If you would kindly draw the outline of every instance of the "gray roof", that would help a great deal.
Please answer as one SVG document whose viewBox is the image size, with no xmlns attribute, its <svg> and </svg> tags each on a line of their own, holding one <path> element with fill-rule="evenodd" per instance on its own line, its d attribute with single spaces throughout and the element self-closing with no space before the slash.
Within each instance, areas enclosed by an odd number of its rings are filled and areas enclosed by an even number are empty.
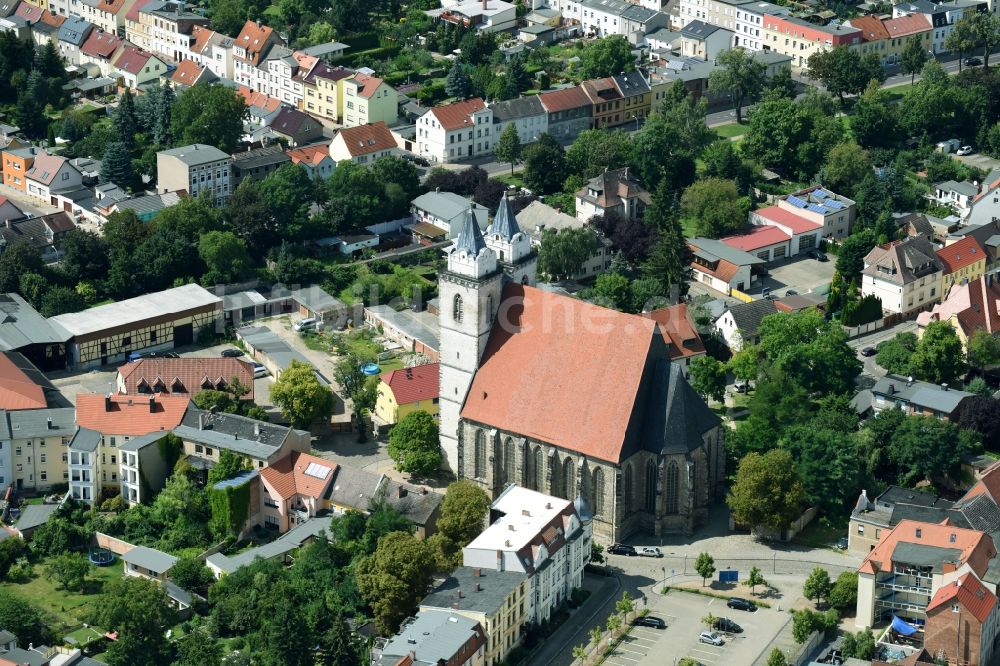
<svg viewBox="0 0 1000 666">
<path fill-rule="evenodd" d="M 376 317 L 384 321 L 392 327 L 400 330 L 408 337 L 418 341 L 431 349 L 440 350 L 439 330 L 433 330 L 408 311 L 397 311 L 387 305 L 374 305 L 365 309 Z"/>
<path fill-rule="evenodd" d="M 245 470 L 238 473 L 232 477 L 215 483 L 212 487 L 215 490 L 222 490 L 226 488 L 236 488 L 244 485 L 259 476 L 259 470 Z"/>
<path fill-rule="evenodd" d="M 465 251 L 474 256 L 478 255 L 480 251 L 486 248 L 485 241 L 481 230 L 477 222 L 474 209 L 470 206 L 466 213 L 461 230 L 455 244 L 455 250 L 460 251 Z"/>
<path fill-rule="evenodd" d="M 441 584 L 421 601 L 421 607 L 431 607 L 449 609 L 461 610 L 479 612 L 489 616 L 495 614 L 510 595 L 527 577 L 526 573 L 513 571 L 497 571 L 493 569 L 460 566 Z M 457 595 L 460 590 L 463 596 Z"/>
<path fill-rule="evenodd" d="M 628 20 L 640 23 L 645 23 L 651 20 L 661 13 L 643 6 L 637 4 L 633 4 L 621 12 L 621 17 Z"/>
<path fill-rule="evenodd" d="M 291 158 L 285 153 L 281 145 L 273 145 L 235 153 L 232 155 L 233 163 L 233 168 L 239 170 L 246 170 L 276 164 L 282 164 L 286 162 L 290 162 Z"/>
<path fill-rule="evenodd" d="M 156 431 L 140 436 L 132 437 L 118 447 L 120 451 L 137 452 L 143 448 L 158 441 L 166 436 L 167 432 L 161 431 Z"/>
<path fill-rule="evenodd" d="M 138 546 L 121 555 L 121 559 L 126 563 L 142 567 L 151 571 L 159 573 L 164 573 L 170 570 L 179 558 L 169 554 L 155 549 L 142 546 Z"/>
<path fill-rule="evenodd" d="M 75 408 L 54 408 L 21 410 L 6 412 L 0 411 L 0 440 L 55 436 L 65 435 L 70 436 L 76 428 Z"/>
<path fill-rule="evenodd" d="M 693 20 L 681 29 L 681 33 L 683 36 L 696 39 L 704 39 L 721 28 L 717 25 L 709 24 L 699 20 Z"/>
<path fill-rule="evenodd" d="M 970 198 L 975 196 L 979 193 L 977 188 L 974 184 L 967 182 L 957 182 L 952 180 L 948 180 L 935 185 L 935 188 L 945 191 L 953 191 Z"/>
<path fill-rule="evenodd" d="M 35 344 L 64 343 L 71 337 L 70 333 L 59 326 L 44 318 L 17 293 L 0 294 L 0 351 L 15 350 Z"/>
<path fill-rule="evenodd" d="M 667 28 L 663 28 L 651 33 L 646 36 L 647 42 L 651 40 L 670 43 L 674 42 L 682 36 L 680 32 L 671 31 Z"/>
<path fill-rule="evenodd" d="M 514 235 L 520 233 L 521 231 L 506 192 L 504 192 L 500 201 L 496 215 L 488 233 L 492 235 L 499 234 L 504 240 L 508 241 L 512 239 Z"/>
<path fill-rule="evenodd" d="M 166 592 L 170 598 L 177 601 L 186 606 L 190 607 L 192 603 L 192 594 L 177 585 L 172 580 L 167 580 L 165 584 Z"/>
<path fill-rule="evenodd" d="M 627 9 L 632 6 L 632 3 L 622 0 L 581 0 L 580 4 L 586 8 L 610 14 L 621 15 Z"/>
<path fill-rule="evenodd" d="M 763 259 L 729 246 L 717 240 L 699 237 L 691 238 L 689 243 L 697 248 L 695 254 L 712 261 L 721 259 L 739 266 L 761 264 L 765 263 Z"/>
<path fill-rule="evenodd" d="M 744 337 L 748 339 L 754 337 L 760 324 L 764 317 L 777 312 L 776 304 L 768 299 L 760 299 L 745 303 L 741 303 L 734 305 L 729 308 L 737 328 Z"/>
<path fill-rule="evenodd" d="M 119 201 L 114 204 L 115 208 L 120 211 L 129 210 L 134 210 L 137 214 L 148 213 L 156 213 L 171 205 L 177 203 L 178 198 L 176 193 L 164 193 L 162 194 L 150 194 Z"/>
<path fill-rule="evenodd" d="M 419 612 L 409 624 L 404 624 L 396 635 L 386 645 L 381 651 L 384 656 L 379 663 L 395 664 L 395 658 L 405 656 L 413 652 L 417 663 L 449 663 L 458 653 L 481 629 L 476 621 L 455 613 L 436 610 Z"/>
<path fill-rule="evenodd" d="M 959 406 L 964 399 L 974 395 L 959 389 L 950 388 L 946 390 L 940 386 L 920 381 L 911 382 L 906 378 L 897 375 L 887 374 L 876 382 L 871 390 L 874 395 L 886 398 L 891 401 L 899 401 L 945 414 L 952 414 Z"/>
<path fill-rule="evenodd" d="M 94 28 L 93 24 L 79 17 L 68 16 L 58 30 L 58 37 L 59 41 L 67 42 L 76 46 L 80 46 L 86 39 L 90 31 Z"/>
<path fill-rule="evenodd" d="M 443 500 L 443 495 L 410 485 L 401 483 L 384 476 L 378 488 L 379 491 L 385 490 L 386 502 L 404 516 L 419 526 L 425 526 L 433 513 Z M 400 497 L 400 488 L 404 491 Z"/>
<path fill-rule="evenodd" d="M 86 452 L 96 452 L 103 436 L 99 432 L 86 428 L 80 427 L 77 431 L 69 443 L 69 448 L 72 450 Z"/>
<path fill-rule="evenodd" d="M 302 305 L 312 311 L 322 313 L 340 310 L 347 307 L 343 302 L 329 294 L 317 285 L 293 290 L 291 293 L 292 298 Z"/>
<path fill-rule="evenodd" d="M 332 516 L 311 518 L 295 527 L 273 541 L 258 547 L 246 550 L 231 557 L 218 553 L 209 556 L 205 561 L 217 567 L 225 573 L 231 573 L 241 568 L 251 564 L 257 559 L 269 560 L 286 554 L 300 547 L 308 540 L 317 536 L 323 531 L 329 537 Z"/>
<path fill-rule="evenodd" d="M 6 645 L 13 641 L 17 641 L 17 637 L 12 633 L 6 630 L 0 629 L 0 645 Z"/>
<path fill-rule="evenodd" d="M 23 531 L 33 529 L 47 522 L 60 506 L 56 504 L 29 504 L 23 508 L 19 518 L 15 526 L 16 530 Z"/>
<path fill-rule="evenodd" d="M 188 284 L 181 286 L 87 309 L 79 312 L 63 314 L 49 320 L 76 336 L 85 335 L 123 326 L 144 324 L 149 319 L 210 306 L 221 308 L 222 299 L 196 284 Z"/>
<path fill-rule="evenodd" d="M 686 454 L 703 446 L 704 434 L 720 425 L 721 419 L 709 409 L 706 403 L 688 384 L 679 365 L 662 359 L 656 363 L 644 425 L 643 443 L 646 448 L 658 454 Z"/>
<path fill-rule="evenodd" d="M 185 3 L 174 0 L 162 0 L 155 1 L 143 7 L 140 11 L 143 13 L 154 14 L 162 18 L 176 21 L 181 20 L 204 19 L 203 15 L 185 10 Z"/>
<path fill-rule="evenodd" d="M 865 266 L 862 272 L 867 275 L 899 285 L 904 285 L 943 269 L 941 263 L 929 241 L 921 236 L 914 236 L 893 244 L 887 248 L 883 246 L 877 246 L 864 258 Z"/>
<path fill-rule="evenodd" d="M 51 662 L 51 658 L 45 656 L 45 652 L 49 649 L 45 646 L 37 646 L 33 649 L 27 649 L 16 647 L 1 656 L 10 663 L 18 664 L 20 666 L 48 666 Z"/>
<path fill-rule="evenodd" d="M 371 501 L 375 496 L 383 477 L 358 468 L 339 465 L 336 474 L 329 496 L 329 500 L 337 505 L 351 507 L 362 512 L 367 512 Z"/>
<path fill-rule="evenodd" d="M 931 507 L 948 508 L 952 507 L 952 502 L 938 496 L 933 493 L 896 486 L 891 486 L 876 497 L 876 503 L 882 503 L 893 505 L 897 503 Z"/>
<path fill-rule="evenodd" d="M 163 154 L 173 156 L 189 166 L 195 166 L 230 159 L 230 155 L 212 146 L 204 144 L 192 144 L 171 149 L 161 151 L 157 154 Z"/>
<path fill-rule="evenodd" d="M 495 123 L 536 116 L 545 116 L 546 112 L 537 94 L 494 103 L 491 107 Z"/>
<path fill-rule="evenodd" d="M 302 52 L 308 55 L 319 57 L 333 53 L 338 53 L 346 50 L 349 48 L 346 44 L 334 41 L 320 44 L 308 47 L 302 50 Z"/>
<path fill-rule="evenodd" d="M 933 572 L 942 573 L 942 566 L 945 562 L 960 565 L 962 552 L 957 549 L 901 541 L 896 544 L 891 555 L 891 562 L 922 567 L 931 567 Z"/>
<path fill-rule="evenodd" d="M 173 430 L 174 434 L 185 440 L 230 450 L 259 459 L 268 459 L 278 451 L 291 430 L 286 427 L 233 414 L 204 411 L 189 406 L 180 424 Z"/>
<path fill-rule="evenodd" d="M 236 330 L 237 336 L 255 349 L 264 353 L 279 367 L 283 370 L 291 366 L 294 360 L 311 366 L 310 361 L 302 354 L 291 347 L 267 327 L 243 327 Z M 323 383 L 328 383 L 321 376 L 317 375 Z"/>
<path fill-rule="evenodd" d="M 464 216 L 471 205 L 475 207 L 477 220 L 481 229 L 485 229 L 487 225 L 488 212 L 486 208 L 481 206 L 462 196 L 451 192 L 434 191 L 418 196 L 411 202 L 411 206 L 416 209 L 421 210 L 432 216 L 450 223 L 460 220 L 464 220 Z M 452 233 L 451 237 L 455 237 L 458 233 Z"/>
</svg>

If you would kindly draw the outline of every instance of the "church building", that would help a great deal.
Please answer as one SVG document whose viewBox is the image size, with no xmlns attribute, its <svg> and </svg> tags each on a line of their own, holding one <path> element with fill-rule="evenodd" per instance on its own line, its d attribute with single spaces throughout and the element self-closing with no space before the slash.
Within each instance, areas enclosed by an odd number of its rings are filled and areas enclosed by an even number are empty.
<svg viewBox="0 0 1000 666">
<path fill-rule="evenodd" d="M 470 211 L 453 246 L 447 250 L 447 270 L 440 272 L 440 439 L 449 467 L 458 477 L 474 480 L 495 498 L 511 483 L 571 500 L 582 496 L 593 514 L 593 537 L 602 542 L 621 541 L 637 531 L 657 535 L 672 533 L 689 534 L 706 517 L 710 507 L 722 499 L 725 463 L 722 421 L 689 386 L 678 365 L 670 361 L 668 349 L 654 320 L 619 312 L 534 287 L 537 257 L 504 196 L 494 222 L 483 235 Z"/>
</svg>

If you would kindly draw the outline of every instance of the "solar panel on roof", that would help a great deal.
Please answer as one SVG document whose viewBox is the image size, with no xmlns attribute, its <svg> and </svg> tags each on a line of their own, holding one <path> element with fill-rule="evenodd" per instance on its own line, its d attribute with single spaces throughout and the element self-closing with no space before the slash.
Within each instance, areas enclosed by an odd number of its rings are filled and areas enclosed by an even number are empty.
<svg viewBox="0 0 1000 666">
<path fill-rule="evenodd" d="M 820 188 L 821 189 L 818 189 L 813 193 L 817 195 L 817 196 L 821 196 L 825 198 L 833 197 L 834 195 L 828 191 L 825 190 Z"/>
<path fill-rule="evenodd" d="M 825 215 L 831 212 L 828 208 L 815 204 L 809 204 L 807 207 L 808 210 L 824 215 Z"/>
<path fill-rule="evenodd" d="M 795 206 L 799 208 L 805 208 L 808 204 L 800 198 L 793 196 L 789 196 L 787 199 L 788 202 Z"/>
<path fill-rule="evenodd" d="M 307 467 L 303 474 L 324 480 L 329 476 L 330 468 L 319 464 L 319 463 L 312 462 Z"/>
<path fill-rule="evenodd" d="M 813 196 L 818 199 L 824 199 L 828 197 L 828 195 L 825 191 L 821 189 L 818 189 L 813 192 Z"/>
<path fill-rule="evenodd" d="M 824 201 L 824 205 L 829 208 L 835 210 L 840 210 L 845 208 L 845 204 L 841 202 L 834 199 L 828 199 Z"/>
</svg>

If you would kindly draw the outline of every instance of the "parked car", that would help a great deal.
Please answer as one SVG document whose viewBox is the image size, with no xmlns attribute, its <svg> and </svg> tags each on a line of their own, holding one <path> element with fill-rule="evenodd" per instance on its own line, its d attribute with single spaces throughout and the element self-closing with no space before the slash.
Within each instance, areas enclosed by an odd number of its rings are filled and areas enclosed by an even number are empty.
<svg viewBox="0 0 1000 666">
<path fill-rule="evenodd" d="M 640 626 L 658 629 L 666 629 L 666 624 L 664 620 L 658 617 L 652 616 L 644 616 L 636 619 L 633 623 L 636 626 Z"/>
<path fill-rule="evenodd" d="M 796 295 L 799 293 L 795 290 L 793 289 L 789 289 L 785 291 L 785 297 L 790 296 Z"/>
<path fill-rule="evenodd" d="M 254 379 L 266 377 L 269 375 L 267 368 L 263 365 L 259 363 L 254 363 L 253 368 L 253 375 Z"/>
<path fill-rule="evenodd" d="M 956 151 L 956 155 L 961 156 L 971 155 L 974 151 L 972 146 L 967 145 L 963 146 Z"/>
<path fill-rule="evenodd" d="M 982 65 L 982 60 L 978 57 L 970 57 L 965 59 L 964 64 L 966 66 L 970 66 L 970 67 Z"/>
<path fill-rule="evenodd" d="M 729 619 L 724 617 L 718 617 L 713 628 L 728 633 L 742 633 L 743 630 L 741 626 Z"/>
<path fill-rule="evenodd" d="M 616 543 L 609 547 L 608 546 L 607 552 L 611 554 L 631 556 L 635 556 L 638 554 L 633 546 L 625 544 Z"/>
<path fill-rule="evenodd" d="M 860 352 L 862 356 L 866 357 L 870 357 L 875 356 L 877 352 L 876 348 L 870 346 L 863 348 Z"/>
<path fill-rule="evenodd" d="M 827 255 L 823 252 L 819 250 L 811 250 L 807 255 L 818 261 L 823 262 L 829 261 Z"/>
<path fill-rule="evenodd" d="M 750 382 L 743 380 L 737 380 L 734 384 L 734 388 L 735 392 L 740 393 L 747 393 L 750 389 Z"/>
<path fill-rule="evenodd" d="M 243 355 L 245 353 L 243 351 L 237 348 L 229 348 L 221 351 L 221 356 L 227 358 L 235 358 Z"/>
<path fill-rule="evenodd" d="M 753 602 L 740 598 L 730 598 L 727 602 L 727 606 L 732 609 L 740 610 L 750 612 L 754 612 L 757 610 L 757 606 Z"/>
<path fill-rule="evenodd" d="M 650 557 L 659 558 L 663 557 L 663 554 L 658 547 L 643 547 L 639 549 L 639 555 L 646 557 Z"/>
<path fill-rule="evenodd" d="M 148 351 L 144 352 L 133 352 L 129 354 L 128 362 L 132 362 L 140 359 L 155 358 L 180 358 L 177 353 L 169 351 Z"/>
<path fill-rule="evenodd" d="M 848 548 L 849 542 L 848 537 L 841 537 L 837 542 L 836 547 L 841 550 L 845 550 Z"/>
<path fill-rule="evenodd" d="M 699 637 L 699 642 L 721 647 L 725 642 L 723 638 L 717 633 L 709 631 L 702 631 Z"/>
<path fill-rule="evenodd" d="M 298 321 L 293 325 L 294 330 L 299 332 L 307 330 L 315 329 L 317 322 L 316 318 L 306 318 Z"/>
</svg>

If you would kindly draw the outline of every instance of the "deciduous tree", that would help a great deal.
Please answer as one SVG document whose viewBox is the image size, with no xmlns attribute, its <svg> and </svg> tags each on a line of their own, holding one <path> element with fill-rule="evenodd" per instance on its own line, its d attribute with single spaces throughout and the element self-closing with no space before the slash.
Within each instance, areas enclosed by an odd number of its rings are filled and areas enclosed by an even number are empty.
<svg viewBox="0 0 1000 666">
<path fill-rule="evenodd" d="M 740 461 L 735 479 L 727 498 L 727 502 L 737 523 L 754 528 L 760 526 L 776 529 L 784 528 L 801 513 L 804 500 L 804 490 L 790 453 L 784 450 L 774 449 L 762 455 L 754 452 L 749 453 Z"/>
<path fill-rule="evenodd" d="M 310 365 L 293 361 L 290 367 L 286 369 L 272 386 L 270 395 L 274 404 L 280 407 L 283 415 L 297 428 L 306 428 L 314 421 L 328 417 L 332 414 L 335 398 L 333 392 L 327 387 L 319 383 L 314 370 Z"/>
<path fill-rule="evenodd" d="M 50 559 L 47 566 L 49 572 L 57 580 L 64 590 L 70 591 L 77 590 L 82 590 L 85 584 L 90 565 L 82 555 L 69 552 L 64 552 Z"/>
<path fill-rule="evenodd" d="M 680 201 L 682 213 L 687 216 L 695 219 L 697 232 L 701 236 L 712 238 L 719 238 L 742 231 L 747 225 L 747 216 L 750 206 L 749 200 L 739 195 L 734 182 L 715 178 L 705 178 L 685 189 Z"/>
<path fill-rule="evenodd" d="M 510 123 L 501 133 L 495 149 L 495 154 L 498 160 L 504 162 L 509 162 L 511 165 L 511 173 L 513 176 L 515 163 L 519 161 L 521 157 L 522 147 L 515 123 Z"/>
<path fill-rule="evenodd" d="M 635 68 L 635 59 L 632 53 L 632 47 L 624 37 L 617 35 L 612 35 L 592 41 L 583 51 L 580 57 L 579 70 L 580 76 L 584 79 L 592 79 L 610 76 L 625 72 L 632 72 Z"/>
<path fill-rule="evenodd" d="M 907 40 L 900 58 L 901 71 L 911 75 L 911 85 L 913 84 L 916 73 L 920 72 L 928 59 L 928 53 L 922 42 L 920 35 L 913 35 Z"/>
<path fill-rule="evenodd" d="M 243 98 L 234 90 L 226 86 L 198 83 L 187 90 L 176 100 L 171 116 L 171 132 L 177 144 L 209 144 L 227 153 L 234 152 L 243 133 L 243 124 L 249 113 Z"/>
<path fill-rule="evenodd" d="M 725 91 L 731 96 L 738 123 L 742 123 L 742 111 L 744 104 L 758 96 L 763 88 L 765 81 L 765 65 L 755 57 L 755 54 L 742 48 L 734 48 L 725 51 L 717 57 L 716 62 L 717 67 L 711 73 L 709 83 L 712 89 Z"/>
<path fill-rule="evenodd" d="M 438 426 L 429 413 L 422 411 L 415 411 L 408 414 L 395 425 L 389 434 L 388 454 L 395 461 L 397 470 L 421 476 L 433 474 L 442 465 L 443 455 L 439 443 Z"/>
<path fill-rule="evenodd" d="M 707 580 L 713 576 L 716 570 L 714 563 L 714 559 L 708 552 L 703 552 L 698 555 L 694 566 L 695 570 L 703 580 L 703 586 L 705 586 Z"/>
<path fill-rule="evenodd" d="M 699 356 L 691 361 L 689 368 L 691 388 L 706 398 L 720 402 L 724 399 L 727 373 L 725 364 L 709 356 Z"/>
<path fill-rule="evenodd" d="M 827 599 L 832 589 L 833 585 L 828 573 L 823 567 L 815 567 L 811 572 L 804 583 L 803 594 L 807 598 L 816 602 Z"/>
<path fill-rule="evenodd" d="M 171 648 L 166 636 L 166 630 L 176 622 L 175 614 L 169 603 L 164 587 L 157 581 L 131 576 L 106 582 L 100 599 L 94 606 L 93 624 L 118 633 L 118 640 L 112 643 L 105 655 L 105 659 L 110 666 L 124 666 L 137 663 L 155 665 L 171 663 Z"/>
<path fill-rule="evenodd" d="M 432 548 L 426 543 L 405 532 L 392 532 L 380 538 L 375 553 L 359 561 L 356 568 L 357 585 L 359 592 L 372 609 L 378 629 L 383 634 L 390 635 L 397 630 L 401 621 L 414 613 L 420 600 L 426 595 L 435 569 L 435 558 Z"/>
<path fill-rule="evenodd" d="M 588 226 L 578 228 L 570 228 L 559 230 L 547 230 L 543 232 L 539 252 L 538 270 L 542 274 L 554 280 L 574 277 L 581 271 L 585 261 L 594 253 L 599 241 L 596 232 Z"/>
<path fill-rule="evenodd" d="M 910 359 L 910 367 L 916 377 L 936 384 L 949 383 L 954 384 L 967 371 L 961 342 L 949 321 L 936 321 L 930 323 L 925 329 Z"/>
<path fill-rule="evenodd" d="M 547 194 L 558 192 L 566 178 L 566 154 L 561 144 L 548 133 L 543 133 L 537 140 L 526 147 L 523 152 L 524 167 L 523 172 L 523 179 L 526 186 L 537 194 Z"/>
</svg>

